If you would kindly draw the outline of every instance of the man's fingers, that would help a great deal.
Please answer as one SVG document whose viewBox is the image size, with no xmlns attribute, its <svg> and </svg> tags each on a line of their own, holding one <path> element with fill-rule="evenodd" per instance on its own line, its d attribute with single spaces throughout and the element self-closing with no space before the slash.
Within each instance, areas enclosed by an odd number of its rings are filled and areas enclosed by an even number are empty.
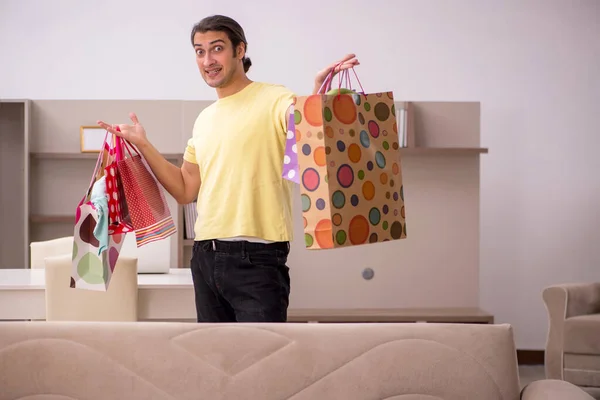
<svg viewBox="0 0 600 400">
<path fill-rule="evenodd" d="M 342 70 L 346 70 L 355 67 L 356 65 L 360 65 L 357 63 L 347 63 L 340 66 L 340 71 Z"/>
<path fill-rule="evenodd" d="M 137 115 L 133 112 L 132 112 L 129 114 L 130 118 L 134 124 L 139 124 L 139 121 Z"/>
<path fill-rule="evenodd" d="M 106 130 L 111 131 L 113 128 L 113 126 L 104 122 L 105 121 L 97 121 L 97 124 Z"/>
<path fill-rule="evenodd" d="M 97 124 L 109 132 L 113 134 L 118 136 L 123 137 L 123 132 L 117 130 L 117 125 L 114 125 L 108 124 L 102 121 L 97 121 Z"/>
<path fill-rule="evenodd" d="M 334 65 L 342 65 L 346 63 L 351 62 L 356 59 L 356 55 L 354 54 L 347 54 Z"/>
<path fill-rule="evenodd" d="M 356 57 L 357 56 L 353 53 L 350 53 L 343 57 L 344 58 L 340 61 L 343 62 L 344 62 Z"/>
<path fill-rule="evenodd" d="M 332 64 L 331 69 L 333 69 L 334 74 L 335 74 L 343 70 L 354 67 L 354 66 L 359 65 L 359 62 L 355 55 L 356 54 L 348 54 L 343 58 L 339 61 L 334 64 Z"/>
</svg>

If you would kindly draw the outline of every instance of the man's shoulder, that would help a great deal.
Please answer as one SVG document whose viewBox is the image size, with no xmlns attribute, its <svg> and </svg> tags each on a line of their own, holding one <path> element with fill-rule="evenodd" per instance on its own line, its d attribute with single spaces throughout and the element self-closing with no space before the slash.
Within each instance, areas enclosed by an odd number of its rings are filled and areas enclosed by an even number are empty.
<svg viewBox="0 0 600 400">
<path fill-rule="evenodd" d="M 200 109 L 197 114 L 196 119 L 197 120 L 202 118 L 215 112 L 216 108 L 216 102 L 211 102 L 211 103 Z"/>
<path fill-rule="evenodd" d="M 295 96 L 295 93 L 285 85 L 258 81 L 259 82 L 255 82 L 256 87 L 257 91 L 267 96 L 279 97 L 284 96 Z"/>
</svg>

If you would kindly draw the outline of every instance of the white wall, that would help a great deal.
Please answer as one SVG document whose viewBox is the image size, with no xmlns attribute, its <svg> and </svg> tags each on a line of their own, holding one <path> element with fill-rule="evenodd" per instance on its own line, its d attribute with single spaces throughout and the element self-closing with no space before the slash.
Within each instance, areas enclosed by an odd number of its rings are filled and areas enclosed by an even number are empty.
<svg viewBox="0 0 600 400">
<path fill-rule="evenodd" d="M 306 1 L 301 8 L 298 2 L 264 1 L 203 2 L 188 0 L 157 1 L 107 0 L 101 2 L 0 0 L 0 97 L 44 99 L 215 99 L 198 75 L 188 37 L 192 23 L 211 13 L 227 13 L 244 25 L 249 42 L 248 52 L 254 63 L 250 78 L 282 83 L 301 93 L 311 91 L 314 72 L 347 52 L 355 52 L 363 63 L 357 70 L 366 91 L 393 90 L 397 98 L 416 100 L 474 100 L 482 102 L 482 146 L 490 148 L 490 154 L 482 156 L 480 305 L 495 314 L 498 322 L 514 323 L 519 348 L 543 349 L 547 325 L 540 290 L 555 282 L 600 280 L 600 219 L 596 210 L 600 202 L 599 158 L 600 140 L 600 2 L 593 0 L 495 0 L 331 1 Z"/>
</svg>

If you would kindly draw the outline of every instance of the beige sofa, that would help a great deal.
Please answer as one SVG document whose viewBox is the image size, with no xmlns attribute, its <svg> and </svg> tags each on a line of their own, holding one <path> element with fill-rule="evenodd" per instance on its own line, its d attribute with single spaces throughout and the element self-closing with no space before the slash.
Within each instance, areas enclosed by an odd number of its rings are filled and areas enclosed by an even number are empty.
<svg viewBox="0 0 600 400">
<path fill-rule="evenodd" d="M 575 284 L 552 285 L 543 290 L 543 299 L 548 313 L 549 323 L 549 329 L 545 352 L 546 377 L 554 379 L 562 379 L 587 389 L 591 393 L 599 397 L 600 393 L 600 283 L 587 283 Z"/>
<path fill-rule="evenodd" d="M 526 387 L 521 398 L 512 328 L 507 325 L 430 324 L 302 324 L 213 324 L 138 322 L 0 322 L 0 400 L 135 399 L 189 399 L 318 400 L 322 399 L 453 400 L 543 400 L 591 400 L 580 388 L 563 381 L 538 381 Z"/>
</svg>

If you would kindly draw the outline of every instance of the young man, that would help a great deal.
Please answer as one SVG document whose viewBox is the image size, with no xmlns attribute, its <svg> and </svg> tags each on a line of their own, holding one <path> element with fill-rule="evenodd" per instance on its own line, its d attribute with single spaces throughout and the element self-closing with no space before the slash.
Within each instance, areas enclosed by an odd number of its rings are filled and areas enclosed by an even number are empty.
<svg viewBox="0 0 600 400">
<path fill-rule="evenodd" d="M 195 241 L 191 263 L 198 322 L 286 322 L 290 290 L 290 280 L 286 264 L 293 229 L 292 212 L 292 184 L 281 177 L 288 117 L 295 95 L 283 86 L 252 81 L 246 76 L 252 62 L 246 55 L 247 43 L 243 29 L 237 22 L 226 16 L 215 15 L 203 19 L 192 28 L 191 39 L 200 73 L 207 84 L 216 89 L 218 100 L 202 111 L 195 121 L 192 138 L 188 141 L 181 168 L 174 166 L 164 158 L 148 140 L 144 129 L 135 114 L 129 114 L 133 124 L 112 125 L 98 120 L 99 125 L 136 145 L 162 185 L 181 204 L 187 204 L 197 199 L 198 218 L 195 227 Z M 359 64 L 358 60 L 351 54 L 316 74 L 313 93 L 317 92 L 333 69 L 335 73 Z"/>
</svg>

